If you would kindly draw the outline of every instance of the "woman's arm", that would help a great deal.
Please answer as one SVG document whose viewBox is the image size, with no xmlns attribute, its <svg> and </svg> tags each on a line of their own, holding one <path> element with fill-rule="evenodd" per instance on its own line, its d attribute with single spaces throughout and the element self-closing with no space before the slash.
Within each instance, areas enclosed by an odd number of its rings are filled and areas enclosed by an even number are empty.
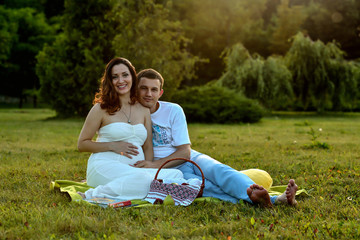
<svg viewBox="0 0 360 240">
<path fill-rule="evenodd" d="M 153 161 L 154 155 L 153 151 L 152 136 L 152 130 L 151 121 L 150 112 L 148 108 L 144 108 L 145 115 L 144 124 L 147 130 L 147 138 L 143 146 L 142 147 L 144 152 L 145 160 L 149 161 Z"/>
<path fill-rule="evenodd" d="M 95 104 L 91 109 L 88 114 L 86 118 L 78 139 L 78 148 L 80 152 L 93 152 L 91 153 L 109 151 L 109 147 L 107 143 L 99 143 L 95 142 L 92 140 L 96 133 L 99 129 L 101 125 L 103 116 L 103 112 L 99 104 Z"/>
</svg>

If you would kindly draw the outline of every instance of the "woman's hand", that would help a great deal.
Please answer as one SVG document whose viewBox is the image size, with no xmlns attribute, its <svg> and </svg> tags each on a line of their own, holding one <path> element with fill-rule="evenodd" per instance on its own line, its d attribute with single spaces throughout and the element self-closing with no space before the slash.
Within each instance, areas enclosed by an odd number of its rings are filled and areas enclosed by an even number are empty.
<svg viewBox="0 0 360 240">
<path fill-rule="evenodd" d="M 121 141 L 117 141 L 115 142 L 111 142 L 110 145 L 111 143 L 110 150 L 114 152 L 132 159 L 132 156 L 130 155 L 136 156 L 140 153 L 137 151 L 138 147 L 130 143 Z"/>
</svg>

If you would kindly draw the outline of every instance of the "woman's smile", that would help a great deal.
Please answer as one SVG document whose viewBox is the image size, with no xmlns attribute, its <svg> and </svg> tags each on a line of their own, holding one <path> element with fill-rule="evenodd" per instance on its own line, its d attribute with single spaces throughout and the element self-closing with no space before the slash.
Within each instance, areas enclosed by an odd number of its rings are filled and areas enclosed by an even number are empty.
<svg viewBox="0 0 360 240">
<path fill-rule="evenodd" d="M 117 64 L 119 65 L 115 65 L 112 69 L 112 81 L 115 88 L 119 94 L 124 94 L 130 92 L 130 91 L 132 84 L 132 78 L 129 70 L 127 66 L 123 64 Z"/>
</svg>

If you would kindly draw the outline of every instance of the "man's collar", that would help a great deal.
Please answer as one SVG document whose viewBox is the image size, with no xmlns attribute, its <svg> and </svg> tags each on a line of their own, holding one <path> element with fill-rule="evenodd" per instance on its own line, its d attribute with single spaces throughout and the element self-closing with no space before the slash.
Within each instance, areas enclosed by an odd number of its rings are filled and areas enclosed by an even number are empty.
<svg viewBox="0 0 360 240">
<path fill-rule="evenodd" d="M 160 103 L 158 100 L 156 104 L 156 108 L 155 111 L 151 114 L 155 114 L 158 110 L 160 107 Z"/>
</svg>

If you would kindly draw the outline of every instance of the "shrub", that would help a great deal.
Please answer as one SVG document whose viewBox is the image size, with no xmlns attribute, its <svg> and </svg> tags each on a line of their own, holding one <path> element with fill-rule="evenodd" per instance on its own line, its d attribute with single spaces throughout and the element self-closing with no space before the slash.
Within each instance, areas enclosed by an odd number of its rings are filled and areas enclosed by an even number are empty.
<svg viewBox="0 0 360 240">
<path fill-rule="evenodd" d="M 213 85 L 197 86 L 180 90 L 173 96 L 172 101 L 176 102 L 182 106 L 189 122 L 225 123 L 235 123 L 244 122 L 249 123 L 258 122 L 262 117 L 264 113 L 264 109 L 259 104 L 253 100 L 251 100 L 236 92 L 227 88 L 212 84 Z"/>
</svg>

